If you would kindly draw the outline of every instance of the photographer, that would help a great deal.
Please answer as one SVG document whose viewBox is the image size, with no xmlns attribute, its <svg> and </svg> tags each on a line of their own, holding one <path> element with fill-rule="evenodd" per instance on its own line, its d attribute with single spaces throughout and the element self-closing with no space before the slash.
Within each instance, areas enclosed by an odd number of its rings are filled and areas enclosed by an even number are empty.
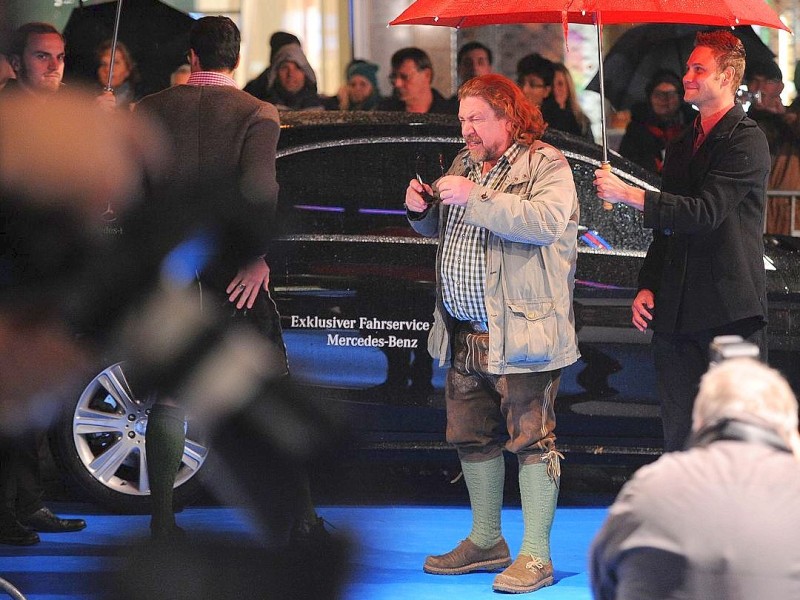
<svg viewBox="0 0 800 600">
<path fill-rule="evenodd" d="M 800 505 L 796 502 L 800 491 L 800 437 L 798 433 L 798 404 L 788 384 L 779 373 L 750 358 L 732 358 L 712 367 L 703 377 L 693 412 L 693 431 L 688 451 L 667 453 L 652 465 L 644 467 L 624 486 L 590 549 L 591 584 L 595 598 L 603 600 L 705 598 L 800 598 L 800 580 L 797 576 L 800 552 L 794 536 L 800 523 Z"/>
</svg>

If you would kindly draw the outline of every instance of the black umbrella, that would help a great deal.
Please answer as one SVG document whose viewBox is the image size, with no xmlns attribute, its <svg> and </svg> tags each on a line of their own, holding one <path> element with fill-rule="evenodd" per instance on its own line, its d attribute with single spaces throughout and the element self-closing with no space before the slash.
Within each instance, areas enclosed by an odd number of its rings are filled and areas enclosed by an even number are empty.
<svg viewBox="0 0 800 600">
<path fill-rule="evenodd" d="M 706 26 L 671 24 L 649 24 L 633 27 L 625 32 L 610 49 L 603 62 L 604 72 L 605 96 L 616 110 L 629 109 L 633 104 L 646 100 L 645 87 L 655 73 L 661 69 L 669 69 L 679 76 L 685 72 L 686 62 L 694 47 L 695 34 L 699 31 L 707 31 L 715 28 Z M 761 40 L 749 25 L 733 28 L 733 33 L 741 40 L 745 48 L 748 63 L 755 61 L 774 61 L 775 55 Z M 595 75 L 587 86 L 586 90 L 599 91 L 599 76 Z"/>
<path fill-rule="evenodd" d="M 194 21 L 189 15 L 157 0 L 124 0 L 122 8 L 118 38 L 130 51 L 137 63 L 142 76 L 141 93 L 146 94 L 168 87 L 170 74 L 181 64 L 187 61 L 185 57 L 188 48 L 188 33 Z M 116 12 L 118 1 L 74 8 L 64 29 L 66 44 L 66 55 L 65 77 L 73 81 L 96 82 L 97 62 L 94 51 L 100 43 L 113 37 Z"/>
</svg>

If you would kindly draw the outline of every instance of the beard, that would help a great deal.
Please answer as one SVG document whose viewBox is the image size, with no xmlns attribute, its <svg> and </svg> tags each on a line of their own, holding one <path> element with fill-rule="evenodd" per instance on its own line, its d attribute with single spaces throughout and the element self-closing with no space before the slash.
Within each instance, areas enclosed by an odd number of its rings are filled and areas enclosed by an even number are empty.
<svg viewBox="0 0 800 600">
<path fill-rule="evenodd" d="M 477 149 L 470 149 L 469 153 L 471 158 L 473 162 L 480 163 L 485 161 L 488 157 L 486 151 L 482 148 Z"/>
<path fill-rule="evenodd" d="M 475 162 L 484 162 L 488 160 L 496 160 L 504 153 L 502 152 L 497 153 L 486 147 L 480 137 L 476 136 L 470 136 L 465 139 L 465 143 L 470 144 L 477 143 L 478 145 L 469 147 L 470 158 Z"/>
</svg>

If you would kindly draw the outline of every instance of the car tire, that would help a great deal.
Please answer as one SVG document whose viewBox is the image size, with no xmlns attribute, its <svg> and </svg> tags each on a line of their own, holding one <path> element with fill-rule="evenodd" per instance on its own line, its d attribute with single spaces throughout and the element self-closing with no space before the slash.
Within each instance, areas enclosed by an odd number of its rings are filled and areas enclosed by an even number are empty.
<svg viewBox="0 0 800 600">
<path fill-rule="evenodd" d="M 147 513 L 150 509 L 150 492 L 147 471 L 145 446 L 147 419 L 155 397 L 139 398 L 132 390 L 125 375 L 123 363 L 116 363 L 104 369 L 88 383 L 76 402 L 66 407 L 64 414 L 50 434 L 50 446 L 56 466 L 69 490 L 82 498 L 90 500 L 114 512 L 129 513 Z M 175 482 L 175 506 L 179 508 L 190 502 L 201 490 L 200 480 L 197 476 L 205 463 L 209 451 L 202 435 L 194 431 L 190 420 L 187 424 L 187 434 L 183 457 Z"/>
</svg>

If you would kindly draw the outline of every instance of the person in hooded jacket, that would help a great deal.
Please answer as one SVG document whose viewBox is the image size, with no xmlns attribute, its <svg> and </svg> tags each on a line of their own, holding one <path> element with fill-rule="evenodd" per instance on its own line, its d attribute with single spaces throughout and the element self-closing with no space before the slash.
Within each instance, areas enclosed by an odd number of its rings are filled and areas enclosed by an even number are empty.
<svg viewBox="0 0 800 600">
<path fill-rule="evenodd" d="M 269 43 L 270 47 L 270 59 L 269 66 L 256 77 L 249 81 L 245 86 L 243 90 L 261 100 L 265 100 L 267 94 L 269 77 L 272 67 L 275 63 L 275 57 L 279 50 L 284 46 L 291 43 L 302 45 L 299 39 L 293 34 L 282 31 L 276 31 L 271 35 Z"/>
<path fill-rule="evenodd" d="M 270 69 L 267 92 L 265 100 L 273 104 L 280 110 L 324 110 L 323 98 L 318 95 L 316 76 L 301 48 L 298 44 L 291 43 L 284 46 L 276 53 L 274 62 Z"/>
</svg>

